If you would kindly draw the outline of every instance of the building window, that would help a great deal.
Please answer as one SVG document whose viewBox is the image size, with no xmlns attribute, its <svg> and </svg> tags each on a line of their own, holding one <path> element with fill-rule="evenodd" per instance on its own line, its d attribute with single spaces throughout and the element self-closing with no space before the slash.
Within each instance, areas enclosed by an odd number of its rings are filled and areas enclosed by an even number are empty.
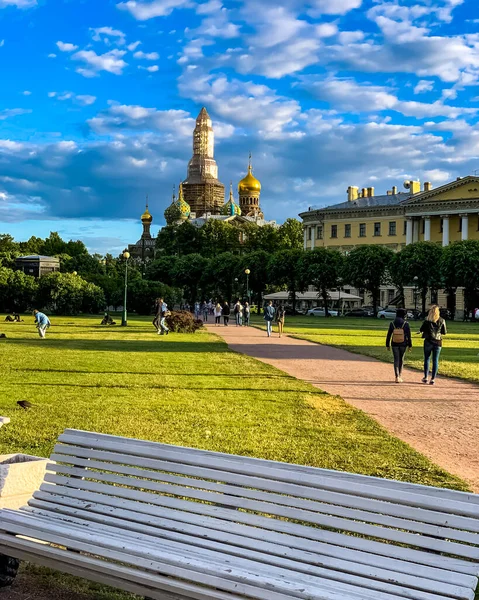
<svg viewBox="0 0 479 600">
<path fill-rule="evenodd" d="M 331 228 L 331 238 L 337 238 L 337 225 L 332 225 Z"/>
<path fill-rule="evenodd" d="M 393 222 L 389 222 L 389 236 L 396 236 L 396 223 L 395 221 Z"/>
<path fill-rule="evenodd" d="M 366 237 L 366 224 L 364 223 L 360 223 L 359 228 L 359 237 Z"/>
<path fill-rule="evenodd" d="M 388 305 L 391 304 L 395 297 L 395 290 L 393 289 L 388 289 Z"/>
<path fill-rule="evenodd" d="M 443 233 L 444 219 L 441 218 L 440 221 L 440 233 Z"/>
<path fill-rule="evenodd" d="M 462 232 L 462 219 L 459 215 L 459 227 L 458 231 L 461 232 Z"/>
<path fill-rule="evenodd" d="M 425 234 L 425 219 L 422 219 L 422 234 Z"/>
<path fill-rule="evenodd" d="M 403 231 L 403 235 L 407 236 L 407 220 L 404 221 Z"/>
<path fill-rule="evenodd" d="M 308 229 L 308 240 L 311 241 L 312 237 L 312 229 L 310 226 Z"/>
<path fill-rule="evenodd" d="M 345 224 L 344 237 L 346 238 L 350 238 L 351 236 L 351 224 Z"/>
<path fill-rule="evenodd" d="M 381 236 L 381 223 L 374 223 L 374 236 L 376 237 Z"/>
<path fill-rule="evenodd" d="M 317 227 L 317 238 L 318 240 L 322 240 L 323 238 L 323 225 L 322 227 L 321 225 Z"/>
</svg>

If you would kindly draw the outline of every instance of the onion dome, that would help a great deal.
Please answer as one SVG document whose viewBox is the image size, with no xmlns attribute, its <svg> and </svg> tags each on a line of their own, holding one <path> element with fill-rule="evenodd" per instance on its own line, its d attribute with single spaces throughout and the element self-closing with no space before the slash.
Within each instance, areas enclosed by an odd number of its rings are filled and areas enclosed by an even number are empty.
<svg viewBox="0 0 479 600">
<path fill-rule="evenodd" d="M 241 216 L 241 209 L 239 205 L 235 203 L 233 193 L 232 182 L 230 185 L 230 195 L 229 199 L 222 208 L 221 214 L 226 216 Z"/>
<path fill-rule="evenodd" d="M 191 211 L 190 205 L 185 201 L 183 194 L 183 187 L 181 182 L 179 188 L 179 194 L 178 198 L 177 203 L 180 213 L 180 220 L 187 220 L 190 215 Z"/>
<path fill-rule="evenodd" d="M 141 217 L 141 221 L 144 223 L 151 223 L 153 219 L 153 218 L 149 211 L 148 202 L 148 198 L 147 200 L 145 212 L 144 212 Z"/>
<path fill-rule="evenodd" d="M 240 181 L 238 187 L 239 194 L 244 196 L 252 193 L 256 194 L 261 192 L 261 184 L 259 180 L 255 178 L 252 172 L 251 155 L 250 153 L 248 169 L 248 173 L 245 178 Z"/>
<path fill-rule="evenodd" d="M 181 219 L 181 212 L 179 207 L 177 203 L 175 194 L 173 194 L 172 203 L 168 206 L 164 212 L 164 216 L 166 221 L 169 226 L 173 224 Z"/>
</svg>

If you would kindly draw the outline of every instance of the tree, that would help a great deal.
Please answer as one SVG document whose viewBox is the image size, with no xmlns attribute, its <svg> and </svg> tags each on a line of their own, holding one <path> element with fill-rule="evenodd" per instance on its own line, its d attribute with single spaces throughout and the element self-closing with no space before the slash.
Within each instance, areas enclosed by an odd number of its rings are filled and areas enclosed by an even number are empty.
<svg viewBox="0 0 479 600">
<path fill-rule="evenodd" d="M 329 300 L 329 290 L 338 287 L 344 266 L 344 255 L 337 250 L 324 247 L 320 247 L 303 253 L 301 269 L 302 268 L 304 272 L 304 277 L 306 281 L 314 286 L 318 292 L 318 296 L 322 297 L 324 304 L 326 316 L 329 316 L 328 306 Z"/>
<path fill-rule="evenodd" d="M 429 288 L 438 289 L 442 284 L 442 275 L 441 268 L 443 252 L 443 248 L 433 242 L 424 241 L 408 245 L 402 249 L 398 256 L 391 264 L 391 271 L 395 270 L 393 278 L 398 279 L 406 285 L 415 285 L 421 294 L 422 304 L 422 313 L 424 314 L 426 310 L 427 293 Z"/>
<path fill-rule="evenodd" d="M 155 281 L 150 281 L 142 279 L 138 279 L 131 282 L 128 288 L 128 307 L 133 310 L 138 314 L 145 315 L 151 314 L 157 298 L 163 298 L 170 307 L 174 305 L 178 298 L 178 292 L 166 285 Z"/>
<path fill-rule="evenodd" d="M 183 288 L 185 297 L 191 305 L 199 298 L 199 294 L 202 290 L 202 283 L 203 275 L 207 267 L 208 263 L 207 259 L 198 254 L 190 254 L 180 258 L 176 264 L 172 276 L 176 286 Z"/>
<path fill-rule="evenodd" d="M 392 262 L 394 255 L 393 251 L 381 245 L 363 245 L 355 248 L 347 255 L 344 268 L 343 279 L 356 288 L 366 290 L 371 294 L 372 298 L 374 316 L 377 316 L 380 293 L 380 288 L 387 280 L 389 268 Z"/>
<path fill-rule="evenodd" d="M 227 301 L 233 300 L 233 294 L 238 292 L 235 285 L 235 278 L 241 279 L 241 258 L 231 252 L 225 252 L 216 256 L 207 262 L 202 278 L 204 290 L 213 297 Z"/>
<path fill-rule="evenodd" d="M 160 281 L 168 285 L 175 285 L 173 278 L 173 274 L 175 270 L 176 264 L 179 259 L 177 256 L 161 256 L 148 264 L 146 271 L 146 279 L 154 281 Z"/>
<path fill-rule="evenodd" d="M 447 289 L 452 290 L 464 286 L 465 310 L 466 314 L 476 307 L 479 299 L 479 241 L 473 240 L 468 240 L 454 243 L 443 249 L 442 264 L 442 270 L 444 278 L 444 282 Z"/>
<path fill-rule="evenodd" d="M 13 237 L 9 234 L 0 234 L 0 252 L 5 253 L 5 252 L 12 253 L 19 253 L 19 245 L 15 242 Z"/>
<path fill-rule="evenodd" d="M 272 284 L 280 286 L 286 286 L 289 292 L 290 298 L 293 308 L 293 312 L 295 312 L 296 302 L 296 296 L 298 292 L 302 292 L 306 290 L 308 284 L 304 277 L 304 271 L 302 268 L 303 250 L 288 250 L 275 253 L 272 255 L 269 264 L 269 279 Z"/>
<path fill-rule="evenodd" d="M 235 226 L 227 222 L 214 219 L 209 219 L 199 231 L 201 244 L 200 253 L 205 257 L 211 258 L 219 254 L 227 252 L 238 252 L 239 246 L 240 230 Z"/>
<path fill-rule="evenodd" d="M 32 309 L 34 305 L 38 288 L 38 281 L 33 277 L 25 274 L 21 271 L 16 271 L 2 267 L 0 267 L 0 309 L 14 311 L 23 312 L 28 309 Z"/>
<path fill-rule="evenodd" d="M 243 274 L 246 269 L 250 269 L 249 282 L 250 289 L 253 293 L 252 296 L 253 302 L 256 298 L 257 310 L 257 314 L 260 314 L 262 297 L 267 286 L 270 282 L 269 275 L 270 277 L 269 262 L 270 256 L 265 250 L 259 250 L 245 255 L 242 258 L 242 266 L 241 271 Z"/>
<path fill-rule="evenodd" d="M 79 276 L 68 273 L 55 272 L 44 275 L 39 279 L 38 300 L 39 307 L 51 310 L 57 314 L 72 315 L 77 314 L 85 308 L 97 312 L 101 306 L 105 307 L 105 298 L 102 290 L 93 284 L 86 281 Z"/>
<path fill-rule="evenodd" d="M 288 218 L 279 228 L 277 232 L 278 243 L 281 249 L 297 249 L 299 250 L 303 248 L 303 228 L 301 222 L 296 219 Z"/>
</svg>

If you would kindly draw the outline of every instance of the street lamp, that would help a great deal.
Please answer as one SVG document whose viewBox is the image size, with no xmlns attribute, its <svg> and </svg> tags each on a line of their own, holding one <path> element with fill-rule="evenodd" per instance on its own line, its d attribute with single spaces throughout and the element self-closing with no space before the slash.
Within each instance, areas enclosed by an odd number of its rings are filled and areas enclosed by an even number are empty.
<svg viewBox="0 0 479 600">
<path fill-rule="evenodd" d="M 251 272 L 249 268 L 247 268 L 246 270 L 245 268 L 246 280 L 246 285 L 247 289 L 246 292 L 248 303 L 250 303 L 249 284 L 249 276 Z"/>
<path fill-rule="evenodd" d="M 122 256 L 125 260 L 125 273 L 124 296 L 122 320 L 121 326 L 127 326 L 127 295 L 128 273 L 128 260 L 130 257 L 130 252 L 124 251 Z"/>
<path fill-rule="evenodd" d="M 417 318 L 417 311 L 418 293 L 418 276 L 415 276 L 414 279 L 415 290 L 414 291 L 415 309 L 415 315 Z"/>
<path fill-rule="evenodd" d="M 341 316 L 342 316 L 341 298 L 341 292 L 342 282 L 343 284 L 342 278 L 338 278 L 338 315 Z"/>
<path fill-rule="evenodd" d="M 78 272 L 77 274 L 77 271 L 73 271 L 72 274 L 73 276 L 77 276 Z"/>
</svg>

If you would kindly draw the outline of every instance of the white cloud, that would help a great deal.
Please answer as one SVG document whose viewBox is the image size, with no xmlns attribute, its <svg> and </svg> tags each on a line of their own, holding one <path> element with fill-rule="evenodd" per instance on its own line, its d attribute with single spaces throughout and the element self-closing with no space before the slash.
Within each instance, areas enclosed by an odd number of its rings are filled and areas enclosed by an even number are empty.
<svg viewBox="0 0 479 600">
<path fill-rule="evenodd" d="M 137 41 L 133 43 L 130 43 L 127 47 L 127 48 L 129 51 L 133 51 L 142 43 L 141 41 Z"/>
<path fill-rule="evenodd" d="M 75 99 L 79 103 L 84 106 L 91 105 L 97 100 L 96 96 L 90 95 L 77 95 Z"/>
<path fill-rule="evenodd" d="M 48 58 L 55 58 L 58 56 L 54 53 L 50 53 L 49 55 L 48 53 Z"/>
<path fill-rule="evenodd" d="M 314 16 L 318 16 L 322 14 L 337 15 L 343 15 L 351 11 L 351 10 L 359 8 L 362 4 L 362 0 L 311 0 L 311 14 Z"/>
<path fill-rule="evenodd" d="M 148 67 L 140 66 L 142 65 L 138 66 L 138 69 L 143 70 L 149 71 L 151 73 L 156 72 L 159 70 L 159 66 L 157 65 L 153 65 Z"/>
<path fill-rule="evenodd" d="M 12 109 L 4 109 L 0 111 L 0 121 L 2 121 L 12 117 L 18 116 L 26 114 L 32 113 L 32 109 L 14 108 Z"/>
<path fill-rule="evenodd" d="M 31 91 L 27 90 L 26 90 L 22 92 L 22 95 L 26 96 L 30 96 L 32 93 Z"/>
<path fill-rule="evenodd" d="M 48 93 L 48 98 L 55 98 L 60 101 L 72 100 L 73 103 L 81 106 L 85 106 L 93 104 L 96 100 L 96 97 L 91 95 L 77 95 L 70 91 L 59 93 L 54 91 Z"/>
<path fill-rule="evenodd" d="M 221 0 L 209 0 L 203 3 L 196 6 L 196 13 L 200 15 L 207 14 L 211 14 L 220 11 L 223 5 Z"/>
<path fill-rule="evenodd" d="M 420 94 L 426 92 L 432 91 L 434 87 L 434 82 L 429 80 L 420 80 L 416 85 L 414 88 L 414 93 L 416 94 Z"/>
<path fill-rule="evenodd" d="M 1 40 L 0 41 L 0 47 L 3 47 L 5 43 L 5 40 L 3 39 Z"/>
<path fill-rule="evenodd" d="M 71 43 L 65 43 L 61 41 L 57 41 L 56 46 L 57 44 L 57 46 L 61 52 L 72 52 L 78 49 L 78 46 Z"/>
<path fill-rule="evenodd" d="M 135 59 L 154 60 L 158 60 L 160 55 L 156 52 L 154 52 L 146 53 L 142 51 L 138 51 L 133 54 L 133 55 Z"/>
<path fill-rule="evenodd" d="M 73 60 L 85 62 L 87 68 L 77 68 L 77 72 L 86 77 L 94 77 L 101 71 L 106 71 L 120 76 L 127 64 L 122 58 L 126 52 L 115 49 L 101 55 L 96 54 L 93 50 L 83 50 L 76 53 L 72 56 Z"/>
<path fill-rule="evenodd" d="M 29 8 L 37 5 L 37 0 L 0 0 L 0 8 L 10 7 L 14 7 L 18 8 L 23 9 Z"/>
<path fill-rule="evenodd" d="M 323 24 L 319 24 L 316 28 L 317 33 L 320 38 L 326 38 L 331 37 L 337 34 L 338 32 L 338 28 L 336 24 L 334 23 L 321 23 Z"/>
<path fill-rule="evenodd" d="M 129 0 L 130 1 L 118 3 L 117 7 L 122 10 L 126 10 L 132 14 L 137 20 L 148 20 L 157 17 L 164 17 L 170 15 L 175 9 L 188 7 L 192 6 L 191 0 L 154 0 L 146 2 L 141 1 Z"/>
<path fill-rule="evenodd" d="M 101 27 L 97 28 L 90 28 L 91 35 L 94 41 L 102 41 L 108 45 L 110 42 L 110 38 L 115 38 L 118 44 L 121 45 L 125 44 L 125 35 L 122 31 L 115 29 L 111 27 Z"/>
</svg>

